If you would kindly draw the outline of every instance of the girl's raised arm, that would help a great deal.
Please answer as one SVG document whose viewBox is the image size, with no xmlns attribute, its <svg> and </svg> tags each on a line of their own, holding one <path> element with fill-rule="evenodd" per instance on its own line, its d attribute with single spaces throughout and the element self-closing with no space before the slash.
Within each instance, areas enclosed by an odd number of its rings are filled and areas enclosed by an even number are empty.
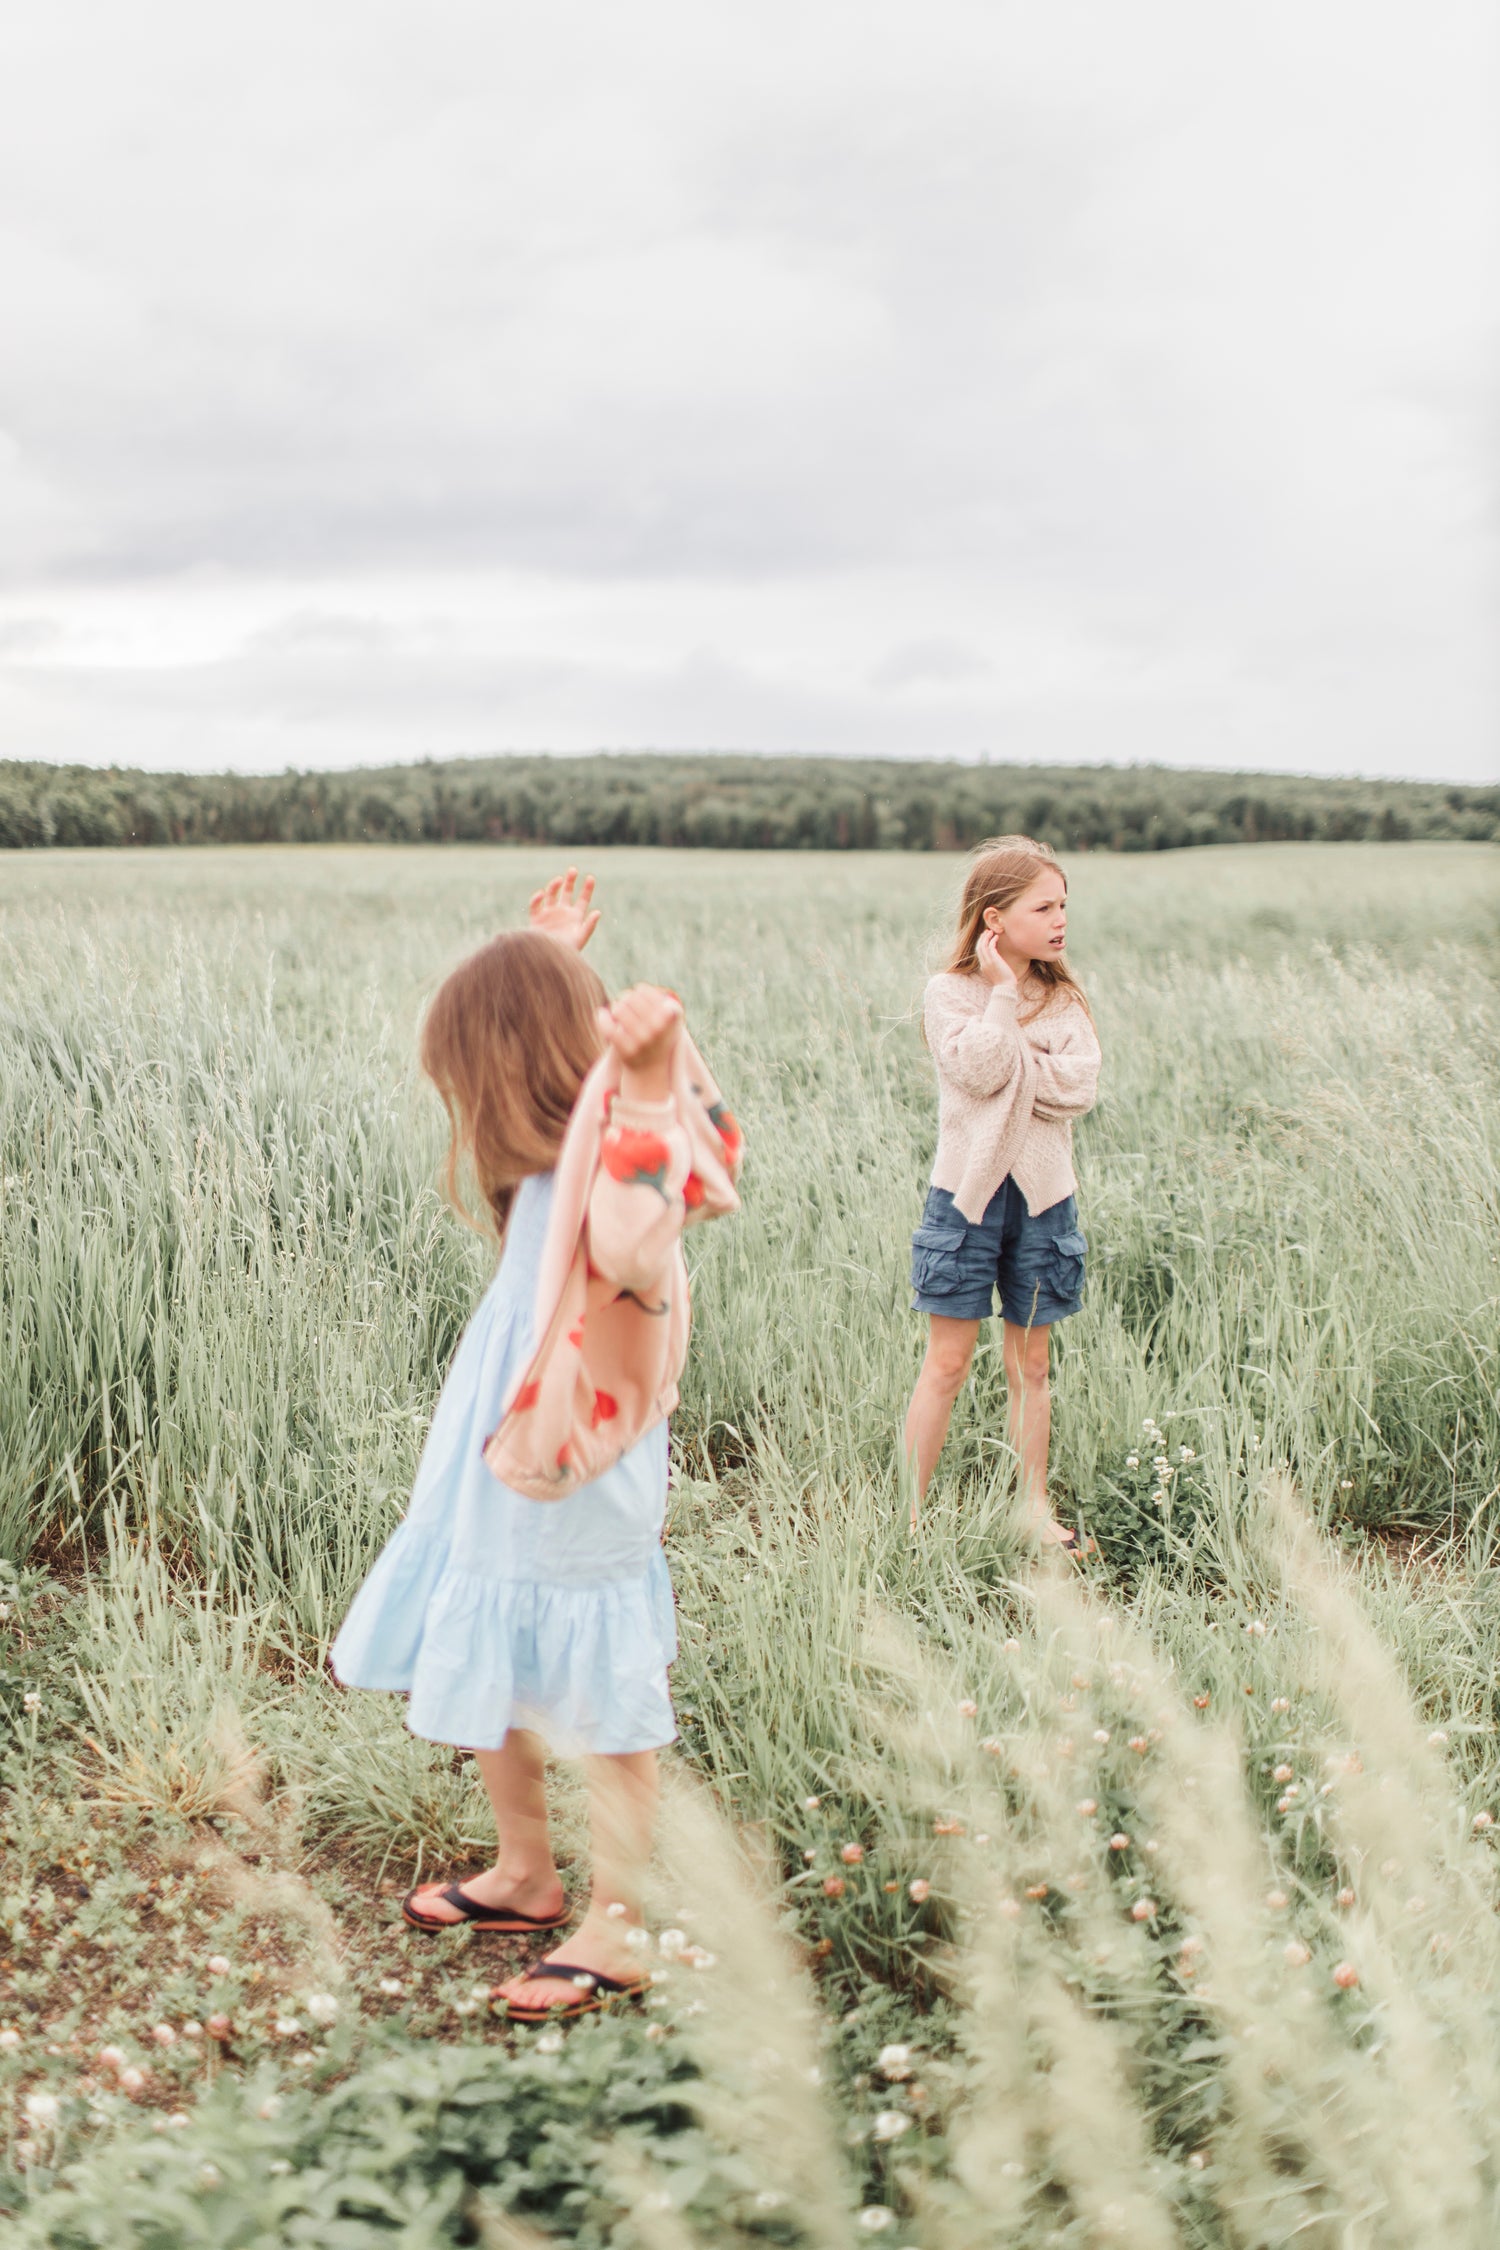
<svg viewBox="0 0 1500 2250">
<path fill-rule="evenodd" d="M 1031 1048 L 1036 1068 L 1033 1114 L 1049 1121 L 1071 1120 L 1085 1115 L 1096 1103 L 1102 1052 L 1092 1022 L 1083 1008 L 1075 1005 L 1048 1021 L 1051 1049 Z"/>
<path fill-rule="evenodd" d="M 1015 980 L 992 984 L 984 1010 L 978 1016 L 954 1004 L 946 989 L 947 979 L 938 976 L 930 983 L 924 1003 L 924 1019 L 929 1047 L 940 1070 L 968 1095 L 984 1099 L 1005 1089 L 1023 1066 L 1021 1039 L 1016 1020 L 1018 990 Z"/>
<path fill-rule="evenodd" d="M 619 1289 L 655 1302 L 684 1226 L 692 1150 L 672 1097 L 672 1067 L 683 1024 L 683 1009 L 674 995 L 654 987 L 635 987 L 599 1013 L 600 1028 L 621 1059 L 621 1083 L 610 1109 L 588 1207 L 588 1259 L 596 1272 Z"/>
</svg>

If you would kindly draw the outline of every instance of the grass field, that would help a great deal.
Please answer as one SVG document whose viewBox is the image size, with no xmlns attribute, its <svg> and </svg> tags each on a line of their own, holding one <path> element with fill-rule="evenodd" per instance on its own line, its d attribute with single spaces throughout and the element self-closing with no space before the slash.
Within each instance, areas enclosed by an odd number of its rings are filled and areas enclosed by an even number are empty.
<svg viewBox="0 0 1500 2250">
<path fill-rule="evenodd" d="M 1489 1810 L 1499 1803 L 1495 1525 L 1500 1494 L 1500 864 L 1490 846 L 1258 847 L 1073 863 L 1072 947 L 1106 1046 L 1105 1097 L 1078 1137 L 1090 1293 L 1054 1350 L 1056 1492 L 1099 1541 L 1083 1572 L 1039 1570 L 1014 1535 L 998 1352 L 982 1348 L 917 1539 L 908 1538 L 893 1441 L 923 1341 L 904 1276 L 933 1136 L 933 1089 L 914 1023 L 926 958 L 944 938 L 958 863 L 930 856 L 599 854 L 602 974 L 674 984 L 748 1134 L 745 1212 L 694 1239 L 697 1316 L 668 1527 L 685 1644 L 674 1682 L 684 1731 L 660 1865 L 660 1915 L 716 1956 L 703 1973 L 668 1955 L 644 2019 L 505 2036 L 479 1996 L 510 1958 L 491 1941 L 403 1937 L 390 1898 L 418 1872 L 477 1863 L 486 1829 L 471 1768 L 406 1736 L 393 1699 L 339 1695 L 321 1661 L 351 1590 L 399 1514 L 437 1386 L 487 1265 L 435 1194 L 440 1119 L 411 1059 L 422 997 L 464 948 L 518 915 L 550 858 L 467 849 L 41 854 L 9 862 L 0 915 L 0 1723 L 6 1802 L 0 1913 L 0 2079 L 13 2127 L 0 2193 L 20 2243 L 518 2242 L 521 2224 L 588 2243 L 890 2239 L 891 2245 L 1490 2245 L 1500 2231 L 1500 1979 Z"/>
</svg>

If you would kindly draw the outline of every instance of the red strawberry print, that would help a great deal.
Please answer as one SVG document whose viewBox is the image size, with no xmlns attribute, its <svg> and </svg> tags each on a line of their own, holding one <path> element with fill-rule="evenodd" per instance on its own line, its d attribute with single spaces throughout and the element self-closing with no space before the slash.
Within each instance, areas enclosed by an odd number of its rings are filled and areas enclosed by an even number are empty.
<svg viewBox="0 0 1500 2250">
<path fill-rule="evenodd" d="M 708 1115 L 719 1134 L 728 1157 L 732 1162 L 738 1155 L 742 1145 L 742 1136 L 736 1121 L 726 1104 L 721 1101 L 709 1107 Z"/>
<path fill-rule="evenodd" d="M 567 1342 L 576 1348 L 581 1348 L 583 1340 L 583 1332 L 584 1324 L 581 1319 L 568 1334 Z"/>
<path fill-rule="evenodd" d="M 656 1134 L 623 1128 L 607 1135 L 602 1146 L 602 1161 L 610 1176 L 622 1184 L 652 1186 L 665 1198 L 667 1194 L 666 1181 L 670 1160 L 667 1144 Z"/>
<path fill-rule="evenodd" d="M 591 1427 L 597 1428 L 600 1424 L 614 1419 L 618 1412 L 618 1403 L 612 1395 L 603 1390 L 596 1390 L 591 1415 Z"/>
<path fill-rule="evenodd" d="M 512 1411 L 525 1411 L 535 1406 L 539 1396 L 540 1388 L 540 1381 L 532 1381 L 525 1384 L 518 1393 L 513 1403 Z"/>
<path fill-rule="evenodd" d="M 703 1182 L 696 1173 L 690 1171 L 683 1186 L 684 1203 L 688 1209 L 695 1209 L 701 1206 L 705 1199 L 705 1190 Z"/>
</svg>

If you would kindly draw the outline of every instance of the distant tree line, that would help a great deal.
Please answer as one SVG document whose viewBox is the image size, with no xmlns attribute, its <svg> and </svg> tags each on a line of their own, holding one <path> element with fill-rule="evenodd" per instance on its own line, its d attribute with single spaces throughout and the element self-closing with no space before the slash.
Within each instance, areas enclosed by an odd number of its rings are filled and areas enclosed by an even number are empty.
<svg viewBox="0 0 1500 2250">
<path fill-rule="evenodd" d="M 620 754 L 570 758 L 534 755 L 280 776 L 188 775 L 0 761 L 0 848 L 369 841 L 539 843 L 582 849 L 610 844 L 743 849 L 953 849 L 1015 829 L 1071 850 L 1149 851 L 1219 843 L 1297 840 L 1500 839 L 1500 788 L 1127 767 L 971 765 L 778 757 Z"/>
</svg>

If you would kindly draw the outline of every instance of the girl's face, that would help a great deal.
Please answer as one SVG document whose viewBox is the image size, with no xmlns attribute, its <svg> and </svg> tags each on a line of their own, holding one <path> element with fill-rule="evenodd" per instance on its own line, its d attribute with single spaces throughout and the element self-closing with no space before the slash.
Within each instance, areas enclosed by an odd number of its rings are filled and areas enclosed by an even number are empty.
<svg viewBox="0 0 1500 2250">
<path fill-rule="evenodd" d="M 1052 869 L 1035 879 L 1007 909 L 986 908 L 984 917 L 985 925 L 1003 939 L 1007 947 L 1017 955 L 1031 961 L 1058 958 L 1066 947 L 1067 888 L 1061 873 Z"/>
</svg>

